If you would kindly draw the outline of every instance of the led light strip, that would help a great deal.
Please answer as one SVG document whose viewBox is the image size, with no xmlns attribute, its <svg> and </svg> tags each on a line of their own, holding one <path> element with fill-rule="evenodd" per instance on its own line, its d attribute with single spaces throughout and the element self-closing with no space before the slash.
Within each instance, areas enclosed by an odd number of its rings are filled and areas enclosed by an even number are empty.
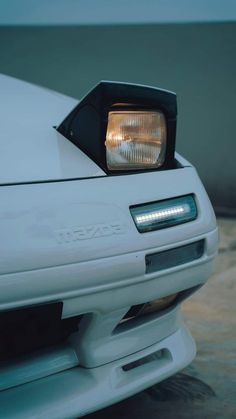
<svg viewBox="0 0 236 419">
<path fill-rule="evenodd" d="M 136 222 L 139 224 L 151 221 L 154 221 L 163 219 L 168 218 L 172 216 L 179 215 L 185 213 L 185 214 L 189 212 L 191 210 L 190 209 L 189 205 L 185 204 L 185 205 L 173 207 L 165 210 L 161 210 L 149 213 L 150 214 L 140 215 L 135 217 Z"/>
<path fill-rule="evenodd" d="M 130 211 L 136 226 L 139 232 L 142 233 L 153 231 L 174 226 L 191 221 L 195 220 L 198 215 L 196 204 L 193 193 L 188 195 L 182 196 L 174 198 L 170 198 L 165 200 L 143 204 L 130 207 Z"/>
</svg>

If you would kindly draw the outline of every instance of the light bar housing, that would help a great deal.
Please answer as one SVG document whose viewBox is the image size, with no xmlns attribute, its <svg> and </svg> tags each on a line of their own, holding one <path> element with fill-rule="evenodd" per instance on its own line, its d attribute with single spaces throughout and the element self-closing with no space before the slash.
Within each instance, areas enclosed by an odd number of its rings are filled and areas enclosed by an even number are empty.
<svg viewBox="0 0 236 419">
<path fill-rule="evenodd" d="M 177 109 L 175 93 L 147 86 L 124 83 L 102 81 L 89 92 L 64 120 L 57 128 L 60 133 L 75 144 L 80 149 L 108 174 L 117 174 L 117 170 L 108 166 L 106 155 L 106 138 L 109 113 L 118 109 L 124 111 L 158 112 L 162 113 L 165 120 L 166 134 L 165 143 L 166 141 L 165 154 L 160 165 L 148 167 L 144 165 L 144 167 L 132 168 L 134 172 L 163 169 L 171 169 L 175 167 L 174 153 L 175 149 L 176 123 Z M 118 172 L 120 174 L 133 171 L 122 167 Z"/>
<path fill-rule="evenodd" d="M 173 198 L 156 202 L 133 206 L 130 207 L 130 211 L 136 226 L 139 232 L 142 233 L 153 231 L 178 225 L 184 223 L 195 220 L 197 217 L 197 208 L 194 197 L 193 195 L 180 196 L 182 197 Z"/>
</svg>

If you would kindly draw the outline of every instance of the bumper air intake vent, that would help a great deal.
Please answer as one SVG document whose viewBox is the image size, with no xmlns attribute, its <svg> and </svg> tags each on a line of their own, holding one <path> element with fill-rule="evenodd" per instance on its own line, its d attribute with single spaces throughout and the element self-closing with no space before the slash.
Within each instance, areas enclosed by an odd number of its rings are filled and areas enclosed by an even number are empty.
<svg viewBox="0 0 236 419">
<path fill-rule="evenodd" d="M 0 361 L 8 361 L 22 355 L 25 355 L 33 352 L 37 350 L 62 343 L 67 339 L 70 334 L 78 330 L 78 326 L 81 316 L 79 316 L 67 319 L 61 319 L 63 303 L 59 302 L 55 303 L 28 307 L 15 310 L 5 311 L 0 313 Z"/>
</svg>

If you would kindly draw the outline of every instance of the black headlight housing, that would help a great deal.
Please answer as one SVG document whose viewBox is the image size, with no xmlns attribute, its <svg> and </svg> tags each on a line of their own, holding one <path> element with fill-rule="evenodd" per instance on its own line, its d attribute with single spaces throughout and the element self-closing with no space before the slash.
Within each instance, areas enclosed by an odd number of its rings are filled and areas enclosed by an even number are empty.
<svg viewBox="0 0 236 419">
<path fill-rule="evenodd" d="M 174 156 L 175 146 L 177 110 L 176 97 L 175 93 L 147 86 L 115 82 L 102 81 L 89 92 L 64 120 L 57 128 L 59 132 L 77 146 L 108 174 L 116 174 L 127 173 L 128 170 L 109 170 L 106 157 L 106 138 L 109 112 L 116 110 L 121 111 L 132 112 L 139 111 L 143 113 L 148 112 L 159 112 L 163 114 L 165 119 L 166 133 L 166 143 L 165 156 L 161 165 L 156 170 L 171 169 L 175 167 Z M 129 170 L 128 172 L 138 172 L 154 170 L 155 169 L 146 167 L 135 170 Z"/>
</svg>

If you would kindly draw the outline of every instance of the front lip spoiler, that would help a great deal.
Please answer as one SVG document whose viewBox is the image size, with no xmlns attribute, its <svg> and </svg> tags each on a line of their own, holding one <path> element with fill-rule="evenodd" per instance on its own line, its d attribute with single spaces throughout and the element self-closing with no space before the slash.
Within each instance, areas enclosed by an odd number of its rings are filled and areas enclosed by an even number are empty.
<svg viewBox="0 0 236 419">
<path fill-rule="evenodd" d="M 103 366 L 89 369 L 77 367 L 22 385 L 0 392 L 0 405 L 5 417 L 9 419 L 23 419 L 27 417 L 41 417 L 42 413 L 51 419 L 79 417 L 110 405 L 141 391 L 150 386 L 167 378 L 183 368 L 191 362 L 196 353 L 195 343 L 183 323 L 177 331 L 162 341 L 136 353 Z M 167 350 L 171 356 L 162 363 L 158 359 L 129 371 L 124 371 L 122 367 L 137 360 L 162 350 Z"/>
</svg>

